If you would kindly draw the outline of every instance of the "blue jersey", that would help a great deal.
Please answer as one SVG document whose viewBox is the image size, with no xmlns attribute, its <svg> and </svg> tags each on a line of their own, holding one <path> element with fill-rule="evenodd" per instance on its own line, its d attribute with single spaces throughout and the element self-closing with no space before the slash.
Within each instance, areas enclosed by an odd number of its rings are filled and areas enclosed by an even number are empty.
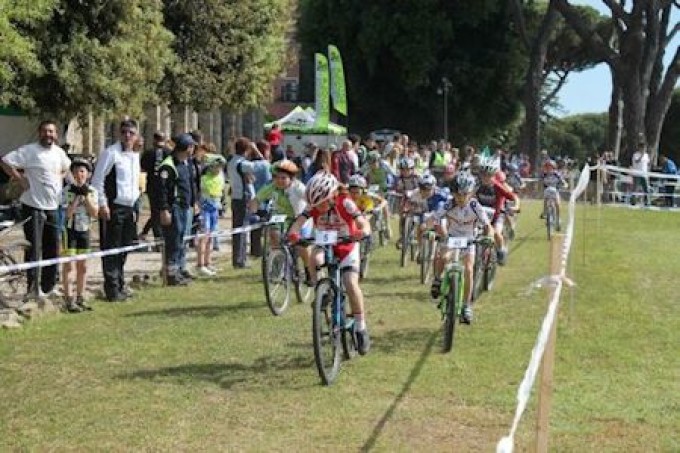
<svg viewBox="0 0 680 453">
<path fill-rule="evenodd" d="M 415 192 L 409 200 L 414 212 L 420 213 L 433 212 L 441 212 L 446 210 L 449 201 L 448 192 L 440 189 L 435 189 L 434 193 L 429 197 L 425 199 L 422 198 L 420 191 Z"/>
</svg>

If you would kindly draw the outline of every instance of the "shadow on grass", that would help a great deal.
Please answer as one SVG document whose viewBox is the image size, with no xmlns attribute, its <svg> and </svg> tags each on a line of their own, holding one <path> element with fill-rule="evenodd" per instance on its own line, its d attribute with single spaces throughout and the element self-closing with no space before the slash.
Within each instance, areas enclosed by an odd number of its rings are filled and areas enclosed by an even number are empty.
<svg viewBox="0 0 680 453">
<path fill-rule="evenodd" d="M 377 334 L 373 335 L 372 350 L 384 354 L 390 354 L 409 351 L 411 352 L 421 350 L 422 347 L 429 342 L 433 332 L 437 335 L 437 331 L 434 327 L 431 329 L 423 328 L 401 329 L 388 331 L 380 335 Z"/>
<path fill-rule="evenodd" d="M 438 336 L 438 332 L 424 329 L 415 329 L 403 331 L 392 331 L 382 337 L 376 337 L 375 346 L 375 350 L 385 346 L 385 352 L 393 352 L 388 348 L 391 342 L 398 343 L 402 341 L 421 344 L 426 340 L 420 356 L 399 393 L 380 419 L 373 429 L 371 434 L 362 447 L 360 451 L 364 452 L 368 452 L 372 450 L 381 434 L 387 422 L 391 419 L 399 405 L 404 398 L 409 392 L 414 382 L 418 378 L 427 359 L 431 354 Z"/>
<path fill-rule="evenodd" d="M 521 235 L 521 236 L 515 238 L 509 250 L 510 253 L 514 253 L 528 241 L 535 241 L 541 238 L 537 237 L 539 236 L 535 236 L 539 230 L 544 230 L 544 226 L 542 225 L 535 228 L 531 231 Z"/>
<path fill-rule="evenodd" d="M 215 277 L 211 277 L 204 280 L 208 282 L 225 283 L 232 282 L 236 282 L 240 284 L 261 284 L 262 278 L 258 268 L 257 272 L 250 270 L 246 272 L 240 273 L 235 273 L 227 275 L 219 275 Z"/>
<path fill-rule="evenodd" d="M 176 307 L 154 310 L 141 311 L 128 314 L 124 317 L 162 316 L 171 317 L 183 317 L 187 316 L 211 318 L 222 316 L 235 311 L 256 310 L 261 310 L 266 308 L 261 302 L 242 302 L 237 304 L 211 305 L 192 306 L 182 307 Z"/>
<path fill-rule="evenodd" d="M 201 381 L 210 382 L 224 389 L 231 389 L 235 386 L 242 384 L 252 387 L 286 386 L 290 379 L 286 371 L 303 369 L 310 370 L 315 366 L 311 356 L 279 356 L 260 357 L 250 364 L 236 363 L 193 363 L 170 367 L 137 371 L 116 376 L 115 378 L 129 380 L 142 379 L 183 385 Z"/>
</svg>

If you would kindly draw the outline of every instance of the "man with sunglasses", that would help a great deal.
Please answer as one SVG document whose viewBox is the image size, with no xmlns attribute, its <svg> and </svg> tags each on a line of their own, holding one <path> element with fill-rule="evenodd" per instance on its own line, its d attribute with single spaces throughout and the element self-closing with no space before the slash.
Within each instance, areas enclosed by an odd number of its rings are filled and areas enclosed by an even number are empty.
<svg viewBox="0 0 680 453">
<path fill-rule="evenodd" d="M 134 147 L 138 134 L 138 126 L 135 120 L 127 119 L 120 122 L 120 140 L 104 150 L 99 156 L 92 180 L 92 185 L 99 195 L 100 237 L 100 246 L 102 250 L 118 248 L 132 244 L 136 229 L 135 225 L 134 208 L 139 197 L 140 157 Z M 102 258 L 104 277 L 104 290 L 106 299 L 111 302 L 123 302 L 129 297 L 124 291 L 124 267 L 126 254 L 117 254 Z"/>
</svg>

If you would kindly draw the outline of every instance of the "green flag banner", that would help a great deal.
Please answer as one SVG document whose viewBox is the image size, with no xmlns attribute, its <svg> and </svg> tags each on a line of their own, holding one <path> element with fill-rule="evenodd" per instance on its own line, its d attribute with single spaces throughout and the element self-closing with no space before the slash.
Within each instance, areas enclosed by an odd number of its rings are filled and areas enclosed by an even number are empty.
<svg viewBox="0 0 680 453">
<path fill-rule="evenodd" d="M 315 106 L 316 114 L 315 127 L 323 128 L 327 127 L 330 119 L 329 73 L 328 60 L 323 54 L 317 53 L 315 55 Z"/>
<path fill-rule="evenodd" d="M 343 63 L 340 53 L 337 47 L 333 45 L 328 45 L 328 53 L 330 62 L 331 84 L 331 98 L 333 102 L 334 109 L 341 114 L 346 116 L 348 111 L 346 93 L 346 87 Z"/>
</svg>

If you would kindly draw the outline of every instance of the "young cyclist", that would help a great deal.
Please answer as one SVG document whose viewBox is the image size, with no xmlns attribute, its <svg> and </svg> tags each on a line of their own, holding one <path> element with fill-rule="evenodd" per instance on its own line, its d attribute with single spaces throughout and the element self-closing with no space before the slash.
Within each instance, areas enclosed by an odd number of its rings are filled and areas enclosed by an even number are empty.
<svg viewBox="0 0 680 453">
<path fill-rule="evenodd" d="M 498 175 L 500 168 L 500 163 L 498 159 L 492 157 L 482 159 L 479 166 L 481 181 L 476 194 L 479 203 L 483 206 L 494 210 L 493 216 L 491 220 L 496 247 L 498 264 L 504 266 L 507 258 L 507 250 L 502 233 L 505 220 L 503 211 L 506 207 L 506 200 L 512 200 L 515 204 L 513 208 L 513 212 L 519 212 L 520 208 L 520 202 L 519 198 L 508 185 L 500 181 Z"/>
<path fill-rule="evenodd" d="M 371 193 L 367 192 L 368 185 L 366 179 L 362 176 L 357 174 L 350 177 L 348 183 L 349 194 L 359 209 L 368 217 L 376 210 L 381 210 L 384 214 L 384 209 L 388 202 L 383 197 L 376 193 Z"/>
<path fill-rule="evenodd" d="M 279 160 L 272 165 L 273 180 L 261 188 L 249 203 L 249 210 L 253 213 L 257 212 L 261 204 L 271 201 L 273 202 L 273 213 L 286 216 L 286 221 L 283 229 L 288 230 L 297 217 L 304 212 L 307 206 L 305 195 L 305 185 L 296 178 L 299 169 L 291 160 Z M 273 247 L 278 247 L 280 241 L 279 230 L 275 228 L 269 228 L 270 240 Z M 303 247 L 298 247 L 298 252 L 304 263 L 309 263 L 309 248 Z"/>
<path fill-rule="evenodd" d="M 434 300 L 440 298 L 441 276 L 446 264 L 452 258 L 452 251 L 445 248 L 448 236 L 463 237 L 474 240 L 477 226 L 483 226 L 485 234 L 489 234 L 492 229 L 488 217 L 479 203 L 473 196 L 476 185 L 476 179 L 469 172 L 459 172 L 456 177 L 452 188 L 454 196 L 453 204 L 444 214 L 439 223 L 434 219 L 428 220 L 429 227 L 434 225 L 443 242 L 435 259 L 433 268 L 435 277 L 431 287 L 431 295 Z M 467 249 L 461 251 L 464 268 L 464 288 L 465 302 L 463 306 L 462 317 L 463 322 L 470 324 L 473 317 L 472 302 L 475 254 L 475 245 L 471 244 Z"/>
<path fill-rule="evenodd" d="M 92 171 L 91 163 L 82 159 L 74 159 L 70 167 L 73 178 L 73 183 L 67 185 L 62 191 L 63 204 L 66 205 L 63 254 L 67 257 L 90 252 L 90 231 L 92 220 L 98 216 L 98 198 L 96 190 L 87 183 Z M 63 268 L 63 288 L 65 304 L 65 310 L 70 313 L 76 313 L 85 310 L 92 310 L 91 306 L 87 304 L 84 298 L 84 292 L 86 283 L 87 263 L 86 259 L 74 262 L 64 263 Z M 71 296 L 70 287 L 70 273 L 74 266 L 76 270 L 76 294 L 75 298 Z"/>
<path fill-rule="evenodd" d="M 382 159 L 378 151 L 372 151 L 368 154 L 367 163 L 363 170 L 368 186 L 373 185 L 377 185 L 382 196 L 386 195 L 396 176 L 393 170 L 387 162 Z M 383 219 L 390 219 L 389 203 L 385 203 L 383 209 Z M 391 227 L 389 222 L 387 222 L 386 238 L 391 239 Z"/>
<path fill-rule="evenodd" d="M 429 213 L 435 214 L 444 212 L 449 201 L 448 193 L 442 189 L 436 188 L 436 178 L 428 172 L 418 178 L 418 190 L 406 201 L 405 212 L 420 215 L 420 222 L 418 226 L 417 239 L 419 242 L 422 234 L 427 228 L 425 215 Z"/>
<path fill-rule="evenodd" d="M 308 207 L 296 220 L 293 224 L 288 235 L 291 242 L 296 243 L 300 238 L 300 230 L 308 219 L 313 219 L 314 225 L 318 230 L 328 230 L 337 231 L 339 236 L 348 236 L 358 240 L 370 235 L 370 225 L 349 195 L 338 193 L 339 185 L 337 179 L 329 172 L 319 172 L 307 183 L 306 196 Z M 334 247 L 334 253 L 340 260 L 340 265 L 347 294 L 352 310 L 356 328 L 359 353 L 363 355 L 370 350 L 370 339 L 366 324 L 363 294 L 359 285 L 360 246 L 357 242 L 347 244 L 339 244 Z M 316 281 L 316 267 L 323 265 L 324 257 L 323 250 L 315 249 L 312 254 L 309 266 L 313 281 Z"/>
<path fill-rule="evenodd" d="M 565 187 L 568 185 L 565 179 L 557 170 L 557 166 L 553 160 L 547 160 L 544 164 L 544 172 L 542 177 L 542 181 L 544 188 L 544 193 L 543 212 L 540 218 L 544 219 L 547 208 L 547 200 L 551 199 L 555 201 L 557 218 L 560 219 L 560 202 L 559 189 Z M 559 221 L 555 229 L 560 232 L 561 226 Z"/>
<path fill-rule="evenodd" d="M 218 229 L 219 212 L 222 207 L 222 197 L 225 185 L 224 172 L 224 168 L 226 164 L 226 160 L 222 155 L 210 154 L 206 156 L 204 173 L 201 177 L 201 233 L 214 233 Z M 216 273 L 215 269 L 211 264 L 211 253 L 213 249 L 213 238 L 209 236 L 199 237 L 197 252 L 197 264 L 198 272 L 206 276 L 214 276 Z"/>
<path fill-rule="evenodd" d="M 398 164 L 399 170 L 399 175 L 394 184 L 394 191 L 401 196 L 399 228 L 399 237 L 403 238 L 403 231 L 405 223 L 405 217 L 406 213 L 405 209 L 407 200 L 415 191 L 418 187 L 418 176 L 415 174 L 414 169 L 415 165 L 413 160 L 408 158 L 401 158 Z M 399 250 L 401 246 L 401 240 L 396 240 L 396 246 Z"/>
</svg>

